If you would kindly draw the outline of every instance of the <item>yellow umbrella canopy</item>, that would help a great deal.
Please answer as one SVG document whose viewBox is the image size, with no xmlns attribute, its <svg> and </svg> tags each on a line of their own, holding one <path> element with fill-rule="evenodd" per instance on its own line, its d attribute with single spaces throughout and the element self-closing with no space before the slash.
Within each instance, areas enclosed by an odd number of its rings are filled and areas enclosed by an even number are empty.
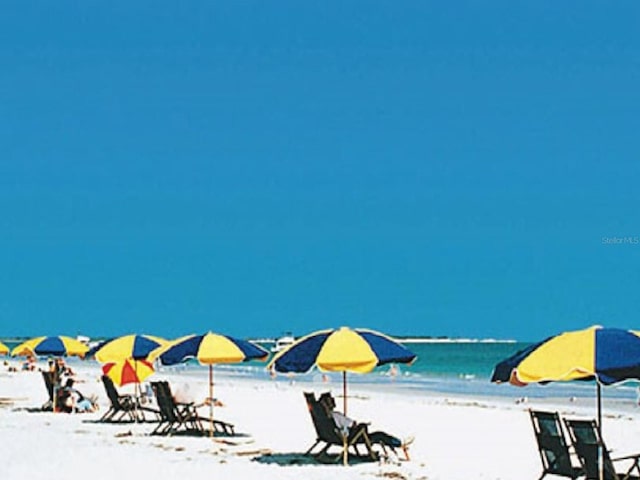
<svg viewBox="0 0 640 480">
<path fill-rule="evenodd" d="M 390 337 L 374 330 L 342 328 L 317 331 L 299 339 L 271 359 L 268 368 L 274 368 L 278 371 L 285 373 L 289 372 L 302 373 L 309 371 L 313 366 L 317 366 L 321 371 L 340 372 L 368 373 L 377 366 L 389 363 L 411 363 L 417 356 Z"/>
<path fill-rule="evenodd" d="M 142 360 L 147 358 L 152 351 L 168 343 L 165 339 L 156 336 L 131 334 L 115 338 L 106 342 L 97 349 L 95 353 L 95 358 L 101 363 L 105 363 L 128 359 Z"/>
<path fill-rule="evenodd" d="M 609 327 L 593 326 L 585 329 L 565 332 L 555 335 L 515 353 L 495 366 L 491 381 L 498 383 L 509 383 L 519 386 L 525 386 L 532 383 L 541 383 L 592 379 L 597 381 L 597 395 L 598 425 L 601 426 L 601 401 L 600 384 L 609 385 L 631 379 L 640 379 L 640 331 L 635 331 Z"/>
<path fill-rule="evenodd" d="M 201 364 L 234 363 L 244 362 L 254 359 L 265 360 L 268 355 L 266 350 L 248 341 L 210 332 L 202 335 L 187 335 L 156 349 L 149 357 L 150 361 L 159 358 L 164 365 L 172 365 L 183 361 L 189 358 L 196 358 Z"/>
<path fill-rule="evenodd" d="M 43 355 L 66 356 L 76 356 L 83 357 L 88 352 L 89 347 L 83 343 L 73 338 L 65 336 L 43 336 L 33 338 L 24 342 L 13 349 L 11 353 L 12 356 L 25 355 Z"/>
<path fill-rule="evenodd" d="M 9 353 L 9 349 L 6 345 L 1 342 L 0 343 L 0 354 L 5 355 Z"/>
</svg>

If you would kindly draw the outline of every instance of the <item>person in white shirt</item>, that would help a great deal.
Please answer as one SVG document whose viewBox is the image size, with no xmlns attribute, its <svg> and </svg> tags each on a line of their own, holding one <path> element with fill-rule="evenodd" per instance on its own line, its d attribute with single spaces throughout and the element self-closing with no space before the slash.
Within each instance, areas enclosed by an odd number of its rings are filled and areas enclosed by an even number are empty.
<svg viewBox="0 0 640 480">
<path fill-rule="evenodd" d="M 191 388 L 190 384 L 185 382 L 176 389 L 173 393 L 173 397 L 176 402 L 180 404 L 193 404 L 194 407 L 198 408 L 202 406 L 209 405 L 212 399 L 205 397 L 203 401 L 199 402 L 196 400 L 196 396 L 193 392 Z M 222 402 L 216 398 L 213 398 L 213 406 L 224 406 Z"/>
<path fill-rule="evenodd" d="M 350 429 L 356 425 L 356 421 L 348 417 L 341 412 L 335 410 L 336 404 L 335 400 L 330 392 L 325 392 L 319 396 L 318 401 L 332 417 L 338 427 L 342 430 L 344 434 L 348 435 Z M 409 445 L 414 441 L 413 437 L 409 437 L 403 441 L 396 437 L 385 432 L 377 431 L 368 434 L 372 443 L 378 443 L 390 447 L 395 451 L 395 448 L 401 448 L 404 454 L 406 460 L 410 460 L 408 449 Z"/>
</svg>

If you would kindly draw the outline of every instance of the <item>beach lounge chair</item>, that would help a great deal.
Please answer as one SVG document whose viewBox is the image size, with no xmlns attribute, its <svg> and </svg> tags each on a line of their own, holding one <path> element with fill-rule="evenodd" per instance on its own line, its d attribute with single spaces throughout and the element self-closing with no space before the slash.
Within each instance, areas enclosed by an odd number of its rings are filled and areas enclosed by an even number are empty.
<svg viewBox="0 0 640 480">
<path fill-rule="evenodd" d="M 339 428 L 334 419 L 317 400 L 313 392 L 304 392 L 304 396 L 310 413 L 317 437 L 315 442 L 305 453 L 305 455 L 311 455 L 320 461 L 327 459 L 337 462 L 345 458 L 350 448 L 353 452 L 354 456 L 360 459 L 366 459 L 374 461 L 378 460 L 379 456 L 372 448 L 372 443 L 369 437 L 367 424 L 359 423 L 350 428 L 348 432 L 344 432 Z M 331 457 L 328 452 L 333 445 L 341 448 L 341 453 Z M 312 452 L 316 446 L 324 444 L 321 450 L 314 454 Z M 364 447 L 366 451 L 363 455 L 358 448 L 359 445 Z"/>
<path fill-rule="evenodd" d="M 99 422 L 110 423 L 116 423 L 144 421 L 144 416 L 140 407 L 136 402 L 135 398 L 131 395 L 125 394 L 120 394 L 117 390 L 111 378 L 104 374 L 101 378 L 104 385 L 107 396 L 110 402 L 109 408 L 99 420 Z"/>
<path fill-rule="evenodd" d="M 54 373 L 49 371 L 43 371 L 42 375 L 48 395 L 48 400 L 42 405 L 41 410 L 44 411 L 54 411 L 54 400 L 56 393 L 56 387 L 54 379 Z"/>
<path fill-rule="evenodd" d="M 552 412 L 529 410 L 534 431 L 543 468 L 542 474 L 538 479 L 542 479 L 546 474 L 566 477 L 575 479 L 583 475 L 581 467 L 572 464 L 569 446 L 565 438 L 561 421 L 557 412 Z"/>
<path fill-rule="evenodd" d="M 166 381 L 151 382 L 152 388 L 155 394 L 160 414 L 160 422 L 156 428 L 150 433 L 153 435 L 171 435 L 175 433 L 184 433 L 200 435 L 207 435 L 211 433 L 207 428 L 211 419 L 199 416 L 196 408 L 193 403 L 182 403 L 176 402 L 171 391 L 170 384 Z M 235 426 L 229 423 L 214 419 L 213 424 L 214 434 L 221 434 L 229 436 L 235 435 Z"/>
<path fill-rule="evenodd" d="M 586 479 L 623 480 L 640 480 L 640 454 L 629 455 L 615 458 L 611 458 L 602 438 L 596 420 L 576 420 L 564 419 L 565 423 L 577 455 L 584 469 Z M 615 462 L 623 462 L 627 463 L 624 469 L 624 473 L 617 472 L 614 466 Z M 602 458 L 603 476 L 600 476 L 600 457 Z"/>
</svg>

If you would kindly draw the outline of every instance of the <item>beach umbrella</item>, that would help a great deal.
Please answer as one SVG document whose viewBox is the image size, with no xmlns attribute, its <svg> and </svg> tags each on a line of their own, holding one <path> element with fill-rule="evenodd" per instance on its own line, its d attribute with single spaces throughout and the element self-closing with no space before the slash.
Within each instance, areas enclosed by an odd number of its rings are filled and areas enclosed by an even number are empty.
<svg viewBox="0 0 640 480">
<path fill-rule="evenodd" d="M 42 336 L 30 339 L 15 347 L 11 353 L 12 356 L 25 355 L 32 355 L 41 356 L 45 355 L 64 356 L 75 356 L 84 357 L 89 349 L 85 344 L 73 338 L 65 336 Z"/>
<path fill-rule="evenodd" d="M 137 371 L 139 361 L 146 359 L 152 351 L 168 343 L 168 341 L 160 337 L 145 335 L 130 334 L 112 339 L 103 343 L 95 351 L 95 359 L 101 363 L 117 362 L 129 359 L 133 360 L 134 372 Z M 138 387 L 139 383 L 135 383 L 135 396 L 138 397 Z"/>
<path fill-rule="evenodd" d="M 53 355 L 58 357 L 65 356 L 77 356 L 84 358 L 89 349 L 87 345 L 73 338 L 65 336 L 43 336 L 33 338 L 24 342 L 13 349 L 11 353 L 12 356 L 27 355 L 41 356 L 46 355 Z M 53 409 L 56 410 L 57 392 L 58 385 L 54 385 L 53 396 Z"/>
<path fill-rule="evenodd" d="M 251 342 L 215 333 L 210 332 L 200 335 L 190 335 L 180 338 L 169 344 L 154 351 L 150 356 L 152 360 L 158 358 L 163 365 L 171 365 L 180 363 L 191 358 L 198 360 L 201 364 L 209 366 L 209 410 L 211 426 L 211 436 L 213 432 L 213 364 L 219 364 L 238 363 L 256 359 L 265 360 L 268 355 L 267 351 Z"/>
<path fill-rule="evenodd" d="M 101 363 L 104 363 L 127 359 L 139 360 L 146 359 L 149 354 L 154 350 L 168 343 L 165 339 L 156 336 L 131 334 L 115 338 L 102 344 L 95 352 L 95 359 Z"/>
<path fill-rule="evenodd" d="M 148 377 L 155 372 L 152 363 L 145 360 L 139 360 L 126 359 L 107 363 L 102 366 L 103 373 L 111 378 L 117 385 L 121 386 L 132 383 L 138 384 L 143 382 Z"/>
<path fill-rule="evenodd" d="M 1 342 L 0 343 L 0 354 L 4 355 L 9 353 L 9 349 L 6 345 Z"/>
<path fill-rule="evenodd" d="M 586 380 L 595 380 L 597 396 L 597 426 L 602 436 L 602 427 L 601 385 L 609 385 L 631 379 L 640 379 L 640 331 L 593 326 L 583 330 L 564 332 L 523 349 L 496 365 L 491 380 L 496 383 L 507 382 L 517 386 L 525 386 L 531 383 L 545 383 L 559 381 Z M 602 458 L 602 452 L 599 452 L 600 478 L 604 475 Z"/>
<path fill-rule="evenodd" d="M 598 426 L 601 430 L 601 385 L 609 385 L 631 379 L 640 379 L 640 331 L 635 331 L 597 326 L 593 326 L 583 330 L 564 332 L 523 349 L 496 365 L 491 380 L 497 383 L 508 382 L 517 386 L 525 386 L 532 383 L 544 384 L 550 382 L 580 380 L 595 380 L 597 387 L 597 410 Z"/>
<path fill-rule="evenodd" d="M 415 360 L 416 355 L 393 339 L 379 332 L 365 329 L 351 329 L 347 327 L 318 331 L 301 338 L 285 349 L 274 356 L 267 367 L 283 373 L 307 373 L 314 365 L 322 372 L 343 372 L 343 382 L 344 414 L 347 414 L 347 372 L 364 373 L 371 372 L 375 367 L 390 363 L 411 363 Z"/>
</svg>

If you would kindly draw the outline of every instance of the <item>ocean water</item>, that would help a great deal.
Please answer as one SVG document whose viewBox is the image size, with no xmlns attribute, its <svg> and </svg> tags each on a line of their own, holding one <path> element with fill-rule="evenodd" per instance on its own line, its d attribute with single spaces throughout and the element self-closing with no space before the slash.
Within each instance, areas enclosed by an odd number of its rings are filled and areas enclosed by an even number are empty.
<svg viewBox="0 0 640 480">
<path fill-rule="evenodd" d="M 433 342 L 405 343 L 405 346 L 418 356 L 412 365 L 395 365 L 398 372 L 396 376 L 390 375 L 390 365 L 380 366 L 367 375 L 348 374 L 348 383 L 353 384 L 373 385 L 384 384 L 385 388 L 437 394 L 456 394 L 474 396 L 507 397 L 517 399 L 522 397 L 537 398 L 568 398 L 572 397 L 593 398 L 595 394 L 595 382 L 562 382 L 518 387 L 507 384 L 494 384 L 489 382 L 495 365 L 506 358 L 531 344 L 527 342 L 475 342 Z M 636 403 L 638 382 L 631 381 L 603 388 L 603 398 L 625 399 L 632 403 Z M 250 362 L 248 364 L 216 366 L 216 371 L 221 371 L 236 375 L 254 376 L 260 378 L 267 378 L 269 373 L 265 371 L 264 363 Z M 278 375 L 275 381 L 285 382 L 294 380 L 298 382 L 308 383 L 314 387 L 324 384 L 323 373 L 313 370 L 309 373 L 292 376 Z M 327 378 L 332 385 L 341 384 L 342 373 L 327 373 Z M 203 367 L 194 364 L 183 367 L 187 369 L 197 369 Z M 267 350 L 270 345 L 262 344 Z"/>
<path fill-rule="evenodd" d="M 546 398 L 594 397 L 594 382 L 561 382 L 544 385 L 530 385 L 526 387 L 517 387 L 506 384 L 497 385 L 490 382 L 492 371 L 497 363 L 529 345 L 524 342 L 458 342 L 412 343 L 408 342 L 404 345 L 416 354 L 417 358 L 412 365 L 397 365 L 397 376 L 390 375 L 390 365 L 380 366 L 367 375 L 348 374 L 348 383 L 368 385 L 384 384 L 386 388 L 402 391 L 479 396 Z M 216 373 L 266 380 L 270 378 L 264 362 L 252 362 L 230 365 L 215 365 Z M 314 386 L 328 380 L 332 385 L 340 384 L 343 375 L 339 373 L 328 373 L 324 379 L 321 372 L 314 370 L 308 373 L 291 376 L 279 375 L 272 381 L 307 383 Z M 636 401 L 639 382 L 626 382 L 621 384 L 602 388 L 603 397 Z M 181 365 L 166 368 L 196 375 L 207 369 L 193 360 Z M 71 364 L 84 361 L 72 358 L 67 361 Z M 11 348 L 16 345 L 12 342 L 3 342 Z M 269 350 L 272 344 L 261 344 Z"/>
</svg>

